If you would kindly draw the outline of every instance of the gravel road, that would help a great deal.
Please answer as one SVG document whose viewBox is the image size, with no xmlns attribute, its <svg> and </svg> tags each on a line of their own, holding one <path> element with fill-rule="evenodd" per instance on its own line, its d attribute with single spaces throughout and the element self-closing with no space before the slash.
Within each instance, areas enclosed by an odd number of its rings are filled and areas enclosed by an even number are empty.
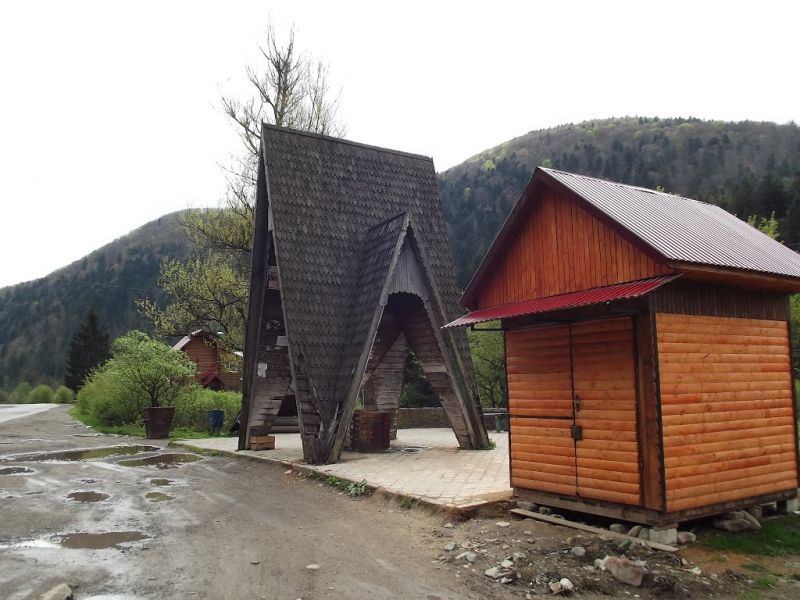
<svg viewBox="0 0 800 600">
<path fill-rule="evenodd" d="M 301 479 L 274 466 L 240 459 L 189 455 L 193 462 L 173 455 L 186 452 L 164 448 L 163 442 L 147 448 L 141 439 L 96 434 L 67 415 L 68 407 L 60 406 L 0 423 L 0 597 L 11 600 L 33 598 L 63 581 L 75 590 L 77 598 L 132 600 L 147 598 L 225 599 L 266 598 L 270 600 L 330 598 L 387 599 L 487 598 L 487 591 L 466 583 L 432 562 L 439 549 L 433 549 L 429 533 L 446 519 L 417 510 L 405 511 L 392 502 L 377 498 L 351 499 L 315 481 Z M 77 449 L 94 449 L 88 453 L 64 452 Z"/>
</svg>

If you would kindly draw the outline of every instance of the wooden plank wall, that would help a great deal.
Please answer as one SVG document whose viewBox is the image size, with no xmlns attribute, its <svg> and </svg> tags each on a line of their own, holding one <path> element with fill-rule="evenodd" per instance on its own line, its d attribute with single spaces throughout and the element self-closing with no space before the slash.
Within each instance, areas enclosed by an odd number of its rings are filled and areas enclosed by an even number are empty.
<svg viewBox="0 0 800 600">
<path fill-rule="evenodd" d="M 579 206 L 575 201 L 558 195 L 554 191 L 546 190 L 506 250 L 493 275 L 487 280 L 479 300 L 479 307 L 482 308 L 661 275 L 671 272 L 669 268 L 657 262 Z"/>
<path fill-rule="evenodd" d="M 657 313 L 656 321 L 662 414 L 667 510 L 673 512 L 798 488 L 797 463 L 788 332 L 788 322 L 775 320 Z"/>
<path fill-rule="evenodd" d="M 649 296 L 651 310 L 655 312 L 738 317 L 788 321 L 790 317 L 788 301 L 786 294 L 747 290 L 727 285 L 719 285 L 686 281 L 682 278 L 659 288 Z"/>
<path fill-rule="evenodd" d="M 572 351 L 574 391 L 579 401 L 576 411 L 576 424 L 582 427 L 583 433 L 582 439 L 576 442 L 578 478 L 578 493 L 583 497 L 630 505 L 641 505 L 639 454 L 637 428 L 637 388 L 633 324 L 631 317 L 618 318 L 581 322 L 572 325 Z"/>
<path fill-rule="evenodd" d="M 573 496 L 577 494 L 575 455 L 575 445 L 570 433 L 573 422 L 572 391 L 570 359 L 570 331 L 567 325 L 506 332 L 506 349 L 511 437 L 510 457 L 511 461 L 512 486 Z"/>
</svg>

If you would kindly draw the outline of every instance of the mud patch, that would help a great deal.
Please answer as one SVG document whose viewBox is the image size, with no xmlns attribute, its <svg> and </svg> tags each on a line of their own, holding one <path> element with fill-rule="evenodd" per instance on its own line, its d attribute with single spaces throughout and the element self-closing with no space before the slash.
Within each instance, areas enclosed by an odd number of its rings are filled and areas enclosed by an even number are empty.
<svg viewBox="0 0 800 600">
<path fill-rule="evenodd" d="M 71 549 L 103 549 L 114 548 L 119 549 L 122 544 L 139 541 L 148 537 L 144 533 L 137 531 L 121 531 L 119 532 L 89 533 L 80 532 L 68 534 L 59 540 L 60 546 Z"/>
<path fill-rule="evenodd" d="M 119 465 L 136 467 L 145 466 L 154 466 L 160 469 L 176 468 L 182 464 L 194 462 L 201 460 L 200 456 L 189 454 L 176 453 L 172 454 L 164 454 L 138 459 L 128 459 L 119 461 Z"/>
<path fill-rule="evenodd" d="M 157 486 L 168 486 L 172 484 L 173 482 L 172 480 L 164 478 L 155 478 L 150 480 L 150 484 Z"/>
<path fill-rule="evenodd" d="M 94 491 L 79 491 L 77 492 L 73 492 L 67 495 L 67 498 L 74 501 L 85 503 L 92 503 L 99 502 L 108 498 L 110 495 Z"/>
<path fill-rule="evenodd" d="M 158 447 L 145 445 L 128 445 L 124 446 L 105 447 L 77 450 L 63 451 L 42 453 L 18 456 L 13 458 L 14 460 L 39 462 L 52 461 L 58 462 L 67 461 L 78 461 L 102 459 L 115 456 L 136 454 L 146 452 L 151 452 L 161 450 Z"/>
<path fill-rule="evenodd" d="M 4 468 L 0 468 L 0 475 L 28 474 L 34 473 L 35 471 L 27 467 L 6 467 Z"/>
<path fill-rule="evenodd" d="M 174 497 L 161 492 L 149 492 L 144 495 L 151 502 L 158 502 L 169 501 L 174 500 Z"/>
</svg>

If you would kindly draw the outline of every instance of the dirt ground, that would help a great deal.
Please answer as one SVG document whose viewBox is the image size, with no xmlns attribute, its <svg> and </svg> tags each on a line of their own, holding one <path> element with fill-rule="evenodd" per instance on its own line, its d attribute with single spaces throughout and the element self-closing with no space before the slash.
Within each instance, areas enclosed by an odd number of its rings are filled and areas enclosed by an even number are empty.
<svg viewBox="0 0 800 600">
<path fill-rule="evenodd" d="M 487 514 L 463 522 L 380 496 L 351 498 L 322 483 L 268 464 L 235 458 L 200 456 L 133 438 L 100 435 L 69 417 L 64 407 L 0 423 L 0 598 L 14 600 L 33 598 L 62 581 L 75 589 L 77 599 L 135 600 L 147 598 L 228 599 L 405 598 L 437 599 L 528 598 L 551 596 L 549 582 L 566 577 L 576 586 L 572 595 L 584 598 L 800 598 L 796 565 L 784 559 L 760 560 L 764 570 L 753 570 L 754 559 L 720 555 L 695 545 L 674 555 L 619 548 L 617 542 L 536 521 L 511 519 L 507 513 Z M 643 587 L 629 587 L 594 567 L 594 560 L 607 554 L 644 560 L 650 572 Z M 520 578 L 508 585 L 490 579 L 483 572 L 509 558 Z M 578 558 L 571 553 L 574 546 L 584 547 L 586 554 Z M 65 452 L 77 449 L 95 449 L 87 453 Z"/>
</svg>

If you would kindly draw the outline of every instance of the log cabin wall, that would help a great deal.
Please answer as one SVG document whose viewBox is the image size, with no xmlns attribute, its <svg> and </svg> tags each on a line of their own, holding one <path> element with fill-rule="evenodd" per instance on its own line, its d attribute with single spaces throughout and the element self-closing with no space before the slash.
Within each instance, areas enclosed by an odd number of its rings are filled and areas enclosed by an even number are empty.
<svg viewBox="0 0 800 600">
<path fill-rule="evenodd" d="M 517 234 L 509 244 L 495 271 L 482 286 L 478 304 L 482 308 L 612 284 L 642 279 L 670 273 L 671 269 L 654 259 L 582 208 L 573 200 L 547 188 L 522 224 Z"/>
<path fill-rule="evenodd" d="M 766 495 L 797 488 L 797 444 L 788 322 L 784 320 L 681 314 L 658 312 L 656 320 L 667 512 L 674 512 Z"/>
</svg>

